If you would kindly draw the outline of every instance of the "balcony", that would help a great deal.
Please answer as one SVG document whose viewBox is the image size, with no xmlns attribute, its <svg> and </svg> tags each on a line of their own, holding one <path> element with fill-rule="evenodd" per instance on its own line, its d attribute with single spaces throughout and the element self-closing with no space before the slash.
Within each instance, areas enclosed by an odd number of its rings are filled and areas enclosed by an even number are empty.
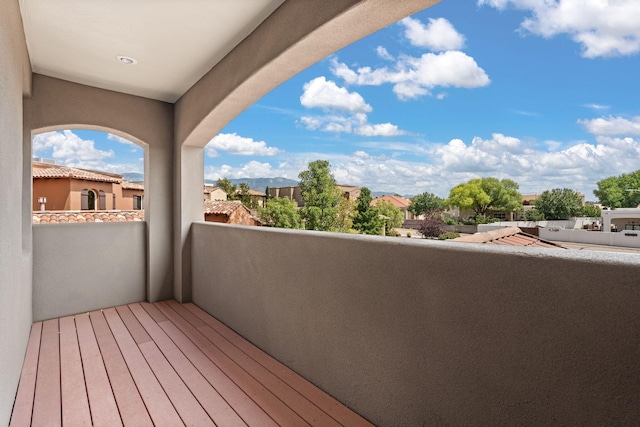
<svg viewBox="0 0 640 427">
<path fill-rule="evenodd" d="M 170 310 L 194 320 L 189 334 L 212 325 L 228 330 L 215 320 L 207 320 L 205 325 L 191 315 L 208 313 L 277 360 L 376 425 L 459 424 L 491 424 L 500 421 L 528 424 L 585 424 L 630 423 L 640 415 L 632 397 L 638 390 L 637 348 L 640 328 L 638 276 L 640 261 L 636 255 L 572 251 L 552 251 L 542 248 L 504 248 L 460 243 L 271 229 L 197 222 L 190 225 L 193 305 L 159 304 L 157 309 L 180 329 L 186 324 Z M 139 224 L 34 225 L 34 317 L 39 320 L 143 300 L 144 240 L 137 245 L 121 244 Z M 59 267 L 65 254 L 42 256 L 41 251 L 64 239 L 69 242 L 83 241 L 89 235 L 108 241 L 97 253 L 78 253 L 75 266 Z M 96 254 L 113 253 L 124 270 L 86 283 L 87 270 L 97 268 Z M 131 312 L 157 343 L 152 329 L 146 329 L 146 312 L 158 321 L 150 304 L 132 304 Z M 104 311 L 108 323 L 117 312 L 130 330 L 122 307 Z"/>
<path fill-rule="evenodd" d="M 113 43 L 97 43 L 85 50 L 62 49 L 57 36 L 70 35 L 71 41 L 114 40 L 91 25 L 105 14 L 92 8 L 109 2 L 93 2 L 77 16 L 74 2 L 0 1 L 0 179 L 3 183 L 0 213 L 0 424 L 8 424 L 13 410 L 28 412 L 16 398 L 22 366 L 33 366 L 28 343 L 33 323 L 44 322 L 40 342 L 45 345 L 75 317 L 76 328 L 88 319 L 114 331 L 107 347 L 123 338 L 131 363 L 141 360 L 136 348 L 160 366 L 172 360 L 156 357 L 167 341 L 152 336 L 174 323 L 196 335 L 215 327 L 200 317 L 188 326 L 164 307 L 194 318 L 173 303 L 150 305 L 165 300 L 196 304 L 181 306 L 192 314 L 198 307 L 303 378 L 376 425 L 449 425 L 540 424 L 629 425 L 640 419 L 640 370 L 640 259 L 635 255 L 497 248 L 461 244 L 241 227 L 202 223 L 203 148 L 210 138 L 245 108 L 292 75 L 355 40 L 435 3 L 431 0 L 376 1 L 370 0 L 250 2 L 266 8 L 247 18 L 222 50 L 186 49 L 178 42 L 179 51 L 220 60 L 206 66 L 189 87 L 172 86 L 171 94 L 138 87 L 156 80 L 119 71 L 103 76 L 117 65 L 113 56 L 98 58 L 97 49 Z M 31 139 L 34 134 L 71 126 L 105 130 L 145 146 L 145 223 L 32 225 Z M 139 27 L 144 22 L 155 23 L 156 8 L 146 9 L 138 3 L 141 20 L 118 9 L 110 29 L 134 27 L 141 38 L 164 26 Z M 47 15 L 55 12 L 75 25 L 29 44 L 24 31 L 56 20 Z M 165 46 L 152 36 L 147 41 L 165 66 L 147 67 L 161 78 L 175 75 L 166 69 L 181 62 L 159 51 Z M 71 71 L 89 67 L 82 75 L 56 73 L 34 64 L 38 52 L 53 53 L 45 57 Z M 166 27 L 177 33 L 194 34 L 195 19 Z M 64 404 L 59 409 L 32 412 L 62 421 Z M 144 327 L 120 336 L 134 317 Z M 178 414 L 202 415 L 202 410 L 175 409 Z M 268 383 L 266 395 L 278 393 L 275 383 Z M 172 7 L 187 8 L 190 2 L 168 2 Z M 112 85 L 105 81 L 116 74 L 123 79 Z M 163 376 L 159 383 L 181 384 Z M 158 318 L 155 306 L 171 323 Z M 95 331 L 98 343 L 107 336 Z M 34 7 L 22 15 L 21 7 Z"/>
</svg>

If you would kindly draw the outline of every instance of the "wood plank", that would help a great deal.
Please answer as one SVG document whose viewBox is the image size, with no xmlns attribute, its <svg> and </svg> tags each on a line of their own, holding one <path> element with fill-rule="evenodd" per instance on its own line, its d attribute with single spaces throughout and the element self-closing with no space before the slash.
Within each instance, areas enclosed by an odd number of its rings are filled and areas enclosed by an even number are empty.
<svg viewBox="0 0 640 427">
<path fill-rule="evenodd" d="M 134 339 L 137 344 L 139 345 L 143 343 L 151 341 L 152 339 L 146 331 L 127 306 L 121 306 L 119 307 L 115 307 L 118 314 L 127 328 L 129 332 Z"/>
<path fill-rule="evenodd" d="M 155 376 L 129 332 L 114 308 L 103 310 L 104 315 L 127 365 L 142 398 L 155 426 L 159 427 L 164 426 L 170 427 L 173 426 L 184 425 L 180 417 Z"/>
<path fill-rule="evenodd" d="M 33 407 L 36 384 L 42 327 L 42 322 L 37 322 L 32 325 L 28 341 L 25 358 L 22 370 L 15 402 L 9 426 L 12 427 L 30 426 Z"/>
<path fill-rule="evenodd" d="M 194 366 L 178 347 L 167 335 L 150 315 L 144 310 L 140 304 L 130 304 L 129 308 L 140 322 L 175 370 L 189 388 L 198 401 L 216 424 L 221 426 L 238 427 L 246 425 L 238 415 L 217 391 Z M 163 321 L 167 318 L 162 315 Z"/>
<path fill-rule="evenodd" d="M 236 384 L 216 365 L 175 325 L 169 319 L 158 323 L 163 330 L 193 364 L 198 370 L 228 403 L 234 410 L 244 421 L 247 425 L 257 426 L 274 427 L 278 425 L 253 401 L 248 397 L 240 387 Z M 154 305 L 144 303 L 140 305 L 150 314 L 159 309 Z"/>
<path fill-rule="evenodd" d="M 40 355 L 38 365 L 38 369 L 33 412 L 32 419 L 32 424 L 36 426 L 61 426 L 60 366 L 59 351 L 59 340 L 58 319 L 44 321 L 42 330 Z"/>
<path fill-rule="evenodd" d="M 183 306 L 197 316 L 245 353 L 299 392 L 325 412 L 329 414 L 341 424 L 348 426 L 372 426 L 371 423 L 301 376 L 245 339 L 227 326 L 209 314 L 193 303 L 188 303 Z"/>
<path fill-rule="evenodd" d="M 152 421 L 120 350 L 101 311 L 90 312 L 90 319 L 104 362 L 118 407 L 122 421 L 125 426 L 153 426 Z"/>
<path fill-rule="evenodd" d="M 123 426 L 116 402 L 107 373 L 89 317 L 87 313 L 75 316 L 76 328 L 83 367 L 87 392 L 93 425 L 97 427 L 113 427 Z"/>
<path fill-rule="evenodd" d="M 60 357 L 61 389 L 62 419 L 63 425 L 76 426 L 91 426 L 92 424 L 80 353 L 76 330 L 75 322 L 73 317 L 64 317 L 59 320 L 60 336 Z"/>
<path fill-rule="evenodd" d="M 309 425 L 302 418 L 225 354 L 201 333 L 165 303 L 157 303 L 156 305 L 169 320 L 173 323 L 199 347 L 207 356 L 212 361 L 274 420 L 280 425 L 294 425 L 298 426 Z"/>
<path fill-rule="evenodd" d="M 282 401 L 300 416 L 312 425 L 325 426 L 341 426 L 339 423 L 275 375 L 239 349 L 193 313 L 175 301 L 168 301 L 167 304 L 182 317 L 209 339 L 225 354 Z"/>
<path fill-rule="evenodd" d="M 203 426 L 214 426 L 214 423 L 162 353 L 127 306 L 120 306 L 115 309 L 130 333 L 131 332 L 130 325 L 135 329 L 141 329 L 149 339 L 146 341 L 138 344 L 141 352 L 153 372 L 173 405 L 183 421 L 186 425 Z"/>
</svg>

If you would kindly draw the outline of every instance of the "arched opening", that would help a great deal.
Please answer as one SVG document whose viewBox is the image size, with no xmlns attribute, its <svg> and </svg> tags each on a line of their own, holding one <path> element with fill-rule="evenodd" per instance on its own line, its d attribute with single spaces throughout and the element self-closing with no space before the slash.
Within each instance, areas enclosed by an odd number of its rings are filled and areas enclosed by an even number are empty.
<svg viewBox="0 0 640 427">
<path fill-rule="evenodd" d="M 56 129 L 35 134 L 32 139 L 33 214 L 35 223 L 79 222 L 94 221 L 99 217 L 86 215 L 78 216 L 78 212 L 89 211 L 102 212 L 108 215 L 109 220 L 118 222 L 144 219 L 144 201 L 145 181 L 144 170 L 145 148 L 129 139 L 108 132 L 89 129 Z"/>
</svg>

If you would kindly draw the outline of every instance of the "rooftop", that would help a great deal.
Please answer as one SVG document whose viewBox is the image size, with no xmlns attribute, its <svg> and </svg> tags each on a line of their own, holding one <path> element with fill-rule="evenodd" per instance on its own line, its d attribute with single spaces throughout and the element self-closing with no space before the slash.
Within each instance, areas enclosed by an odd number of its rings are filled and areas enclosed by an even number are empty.
<svg viewBox="0 0 640 427">
<path fill-rule="evenodd" d="M 99 222 L 129 222 L 144 221 L 144 210 L 125 211 L 120 210 L 116 211 L 57 211 L 33 212 L 33 224 L 72 223 Z"/>
<path fill-rule="evenodd" d="M 541 239 L 536 236 L 522 232 L 521 228 L 515 227 L 506 227 L 501 229 L 485 232 L 476 233 L 472 235 L 464 236 L 451 240 L 455 242 L 481 243 L 498 245 L 521 246 L 532 246 L 550 248 L 558 248 L 567 249 L 557 243 Z"/>
</svg>

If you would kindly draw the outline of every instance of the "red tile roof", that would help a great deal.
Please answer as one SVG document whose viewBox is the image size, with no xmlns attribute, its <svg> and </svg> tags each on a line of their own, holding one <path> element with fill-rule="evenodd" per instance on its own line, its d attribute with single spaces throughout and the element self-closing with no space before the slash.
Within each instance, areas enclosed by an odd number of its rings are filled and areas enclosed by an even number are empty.
<svg viewBox="0 0 640 427">
<path fill-rule="evenodd" d="M 133 190 L 139 190 L 143 191 L 144 190 L 144 186 L 143 184 L 135 183 L 123 180 L 121 184 L 122 189 Z"/>
<path fill-rule="evenodd" d="M 113 211 L 57 211 L 33 212 L 33 224 L 72 223 L 101 222 L 129 222 L 144 221 L 144 211 L 140 210 L 124 211 L 115 210 Z"/>
<path fill-rule="evenodd" d="M 34 179 L 41 178 L 49 179 L 62 178 L 71 178 L 83 180 L 102 182 L 120 183 L 123 179 L 112 176 L 102 174 L 95 172 L 63 166 L 54 166 L 42 169 L 34 169 L 32 173 Z"/>
<path fill-rule="evenodd" d="M 237 200 L 233 201 L 215 201 L 206 200 L 204 203 L 204 214 L 220 214 L 229 216 L 239 208 L 243 208 L 249 211 L 241 202 Z"/>
<path fill-rule="evenodd" d="M 397 196 L 393 195 L 385 195 L 372 200 L 371 205 L 375 206 L 381 201 L 387 201 L 391 202 L 395 206 L 401 208 L 406 208 L 410 205 L 411 201 L 402 197 Z"/>
<path fill-rule="evenodd" d="M 508 227 L 487 232 L 483 232 L 457 238 L 451 241 L 458 242 L 481 243 L 489 244 L 518 246 L 529 246 L 567 249 L 560 245 L 523 232 L 517 227 Z"/>
</svg>

